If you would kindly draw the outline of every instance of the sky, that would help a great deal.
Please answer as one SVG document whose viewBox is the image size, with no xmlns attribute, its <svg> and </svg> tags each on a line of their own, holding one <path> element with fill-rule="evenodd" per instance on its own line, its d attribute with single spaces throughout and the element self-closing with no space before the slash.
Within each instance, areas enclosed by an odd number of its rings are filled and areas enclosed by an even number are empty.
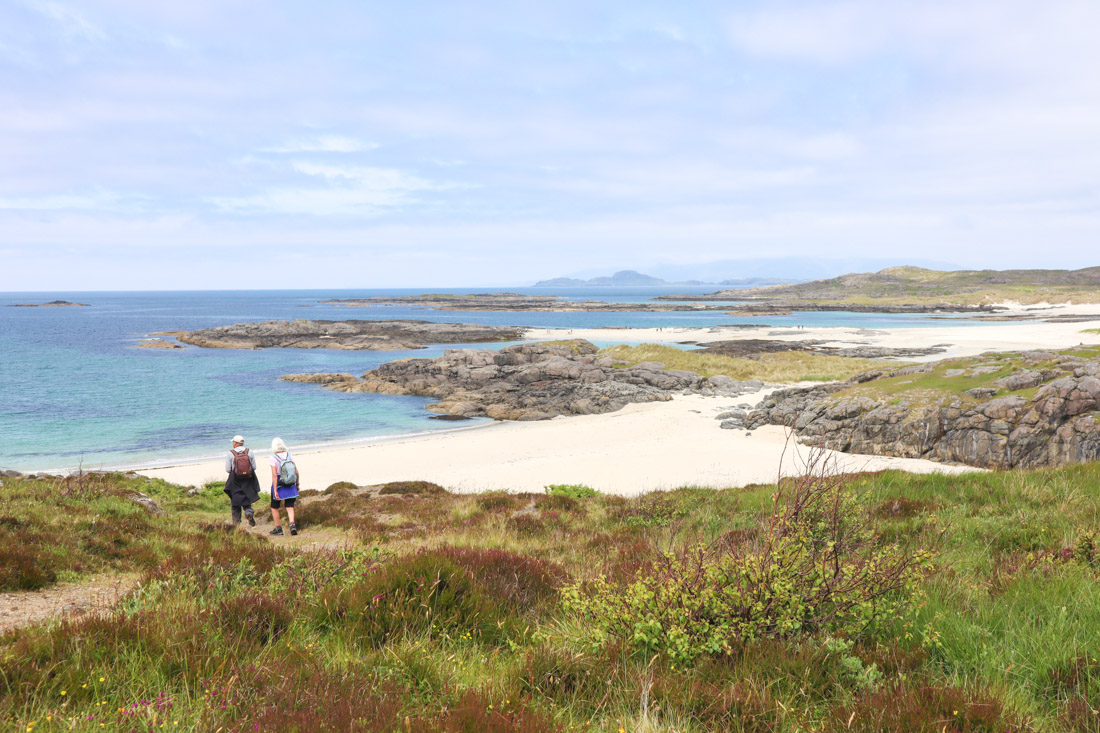
<svg viewBox="0 0 1100 733">
<path fill-rule="evenodd" d="M 341 2 L 261 2 L 250 0 L 5 0 L 0 3 L 0 291 L 53 290 L 460 286 L 521 283 L 575 273 L 697 265 L 720 260 L 939 261 L 967 268 L 1076 268 L 1100 264 L 1100 44 L 1100 4 L 1092 0 L 783 0 L 707 2 Z"/>
</svg>

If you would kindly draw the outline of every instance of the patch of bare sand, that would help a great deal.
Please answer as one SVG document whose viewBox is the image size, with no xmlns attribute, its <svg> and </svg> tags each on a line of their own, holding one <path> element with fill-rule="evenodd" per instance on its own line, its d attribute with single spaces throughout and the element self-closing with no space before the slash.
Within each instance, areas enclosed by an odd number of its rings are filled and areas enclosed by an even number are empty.
<svg viewBox="0 0 1100 733">
<path fill-rule="evenodd" d="M 102 575 L 85 582 L 61 584 L 40 590 L 9 592 L 0 593 L 0 633 L 40 622 L 56 617 L 78 617 L 90 614 L 105 614 L 125 595 L 136 587 L 139 579 L 136 574 L 121 575 Z"/>
</svg>

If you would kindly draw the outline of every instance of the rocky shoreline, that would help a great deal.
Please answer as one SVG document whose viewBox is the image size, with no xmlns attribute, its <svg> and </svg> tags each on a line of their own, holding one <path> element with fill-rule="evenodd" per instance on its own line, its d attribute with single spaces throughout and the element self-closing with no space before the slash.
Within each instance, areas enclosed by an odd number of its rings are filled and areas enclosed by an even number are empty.
<svg viewBox="0 0 1100 733">
<path fill-rule="evenodd" d="M 736 291 L 699 295 L 667 295 L 657 296 L 654 300 L 691 301 L 696 302 L 742 300 L 760 301 L 741 305 L 729 305 L 722 308 L 735 316 L 769 316 L 790 315 L 796 312 L 838 312 L 907 314 L 920 313 L 973 313 L 994 314 L 1008 310 L 1002 306 L 986 305 L 965 305 L 944 303 L 930 304 L 870 304 L 822 303 L 780 300 L 771 301 L 757 297 L 735 296 Z"/>
<path fill-rule="evenodd" d="M 299 319 L 292 321 L 269 321 L 237 324 L 187 332 L 169 332 L 153 335 L 173 335 L 182 343 L 208 348 L 249 349 L 280 348 L 358 350 L 416 350 L 434 344 L 463 344 L 522 340 L 526 329 L 517 327 L 441 323 L 413 320 L 370 321 L 366 320 L 332 321 Z"/>
<path fill-rule="evenodd" d="M 831 347 L 822 345 L 830 342 L 824 340 L 814 339 L 791 341 L 772 339 L 738 339 L 732 340 L 706 342 L 698 349 L 698 353 L 710 353 L 739 358 L 757 358 L 765 354 L 793 351 L 851 358 L 870 359 L 902 359 L 928 356 L 945 352 L 947 344 L 937 344 L 929 347 L 899 348 L 876 346 Z"/>
<path fill-rule="evenodd" d="M 447 311 L 504 311 L 537 312 L 681 312 L 702 311 L 727 311 L 729 306 L 713 306 L 682 304 L 661 304 L 649 302 L 631 303 L 596 301 L 572 301 L 560 296 L 530 296 L 513 293 L 486 293 L 467 295 L 435 295 L 431 294 L 395 297 L 374 297 L 350 299 L 336 299 L 320 301 L 324 304 L 348 307 L 377 307 L 409 305 Z"/>
<path fill-rule="evenodd" d="M 1100 459 L 1100 350 L 1087 348 L 1064 352 L 1032 351 L 1021 355 L 989 354 L 969 360 L 958 360 L 862 374 L 844 383 L 778 390 L 743 421 L 748 430 L 767 424 L 790 426 L 804 443 L 841 451 L 933 460 L 994 469 L 1049 467 Z"/>
<path fill-rule="evenodd" d="M 734 397 L 758 391 L 766 386 L 758 381 L 739 382 L 723 376 L 704 378 L 692 372 L 664 369 L 660 363 L 652 362 L 625 367 L 600 354 L 598 348 L 586 340 L 515 345 L 498 351 L 465 349 L 448 351 L 437 359 L 408 359 L 385 364 L 358 377 L 348 374 L 300 374 L 283 376 L 283 380 L 319 384 L 334 391 L 427 396 L 440 400 L 426 407 L 432 412 L 459 417 L 487 417 L 504 420 L 545 420 L 561 415 L 597 414 L 616 411 L 628 404 L 670 400 L 674 394 L 688 393 Z"/>
</svg>

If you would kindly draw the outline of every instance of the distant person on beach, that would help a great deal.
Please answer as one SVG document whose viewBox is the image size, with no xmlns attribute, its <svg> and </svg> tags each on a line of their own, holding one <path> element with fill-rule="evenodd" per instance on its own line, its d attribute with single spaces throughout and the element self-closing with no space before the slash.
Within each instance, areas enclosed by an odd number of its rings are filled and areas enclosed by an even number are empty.
<svg viewBox="0 0 1100 733">
<path fill-rule="evenodd" d="M 274 525 L 271 535 L 282 535 L 283 531 L 280 521 L 279 509 L 284 506 L 288 517 L 290 535 L 298 535 L 295 519 L 295 501 L 299 494 L 298 486 L 300 479 L 297 467 L 284 442 L 281 438 L 276 437 L 271 444 L 272 455 L 269 461 L 272 479 L 271 498 L 271 509 Z"/>
<path fill-rule="evenodd" d="M 231 512 L 233 524 L 241 523 L 242 510 L 250 526 L 255 526 L 254 511 L 251 505 L 259 500 L 259 482 L 256 473 L 256 457 L 244 446 L 245 440 L 240 434 L 232 437 L 232 446 L 225 459 L 225 469 L 228 474 L 224 489 L 231 501 Z"/>
</svg>

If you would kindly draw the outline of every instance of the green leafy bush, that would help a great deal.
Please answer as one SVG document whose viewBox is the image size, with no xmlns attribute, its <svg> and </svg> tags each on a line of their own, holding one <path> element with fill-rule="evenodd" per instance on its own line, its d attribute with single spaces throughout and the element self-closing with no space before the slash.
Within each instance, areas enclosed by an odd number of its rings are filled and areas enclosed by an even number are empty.
<svg viewBox="0 0 1100 733">
<path fill-rule="evenodd" d="M 772 514 L 766 521 L 759 540 L 750 544 L 698 546 L 660 554 L 649 572 L 622 584 L 603 578 L 569 586 L 562 591 L 567 608 L 582 617 L 584 642 L 596 647 L 618 639 L 640 652 L 663 654 L 678 662 L 691 662 L 701 655 L 727 654 L 745 643 L 762 638 L 783 638 L 825 630 L 838 630 L 854 637 L 896 616 L 931 557 L 925 551 L 905 552 L 899 546 L 880 543 L 866 510 L 847 489 L 843 477 L 810 474 L 796 481 L 783 482 L 775 495 Z"/>
<path fill-rule="evenodd" d="M 553 484 L 545 487 L 546 494 L 553 496 L 563 496 L 575 499 L 589 498 L 599 496 L 600 492 L 586 485 L 580 484 Z"/>
</svg>

